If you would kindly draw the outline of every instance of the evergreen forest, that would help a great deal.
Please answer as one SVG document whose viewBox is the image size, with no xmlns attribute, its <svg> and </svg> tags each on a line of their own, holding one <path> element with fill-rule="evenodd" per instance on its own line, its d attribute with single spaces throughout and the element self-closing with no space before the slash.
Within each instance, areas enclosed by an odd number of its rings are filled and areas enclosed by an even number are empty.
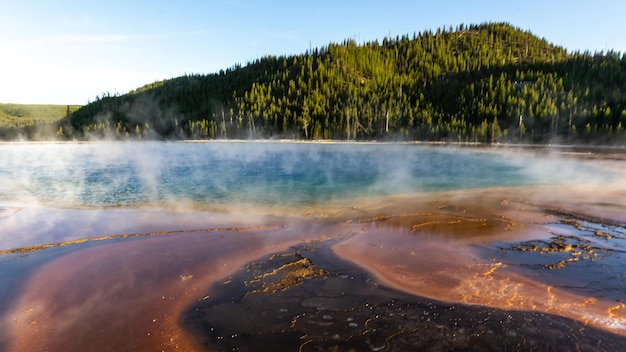
<svg viewBox="0 0 626 352">
<path fill-rule="evenodd" d="M 125 139 L 252 139 L 442 141 L 477 143 L 544 143 L 617 145 L 626 143 L 626 56 L 616 52 L 571 52 L 507 23 L 485 23 L 478 25 L 463 25 L 362 43 L 349 39 L 297 55 L 262 57 L 243 66 L 239 64 L 213 74 L 194 74 L 152 83 L 123 95 L 103 94 L 36 135 L 53 139 L 83 139 L 102 138 Z M 9 138 L 16 132 L 6 127 L 0 131 L 0 137 Z M 33 135 L 34 129 L 22 133 Z"/>
</svg>

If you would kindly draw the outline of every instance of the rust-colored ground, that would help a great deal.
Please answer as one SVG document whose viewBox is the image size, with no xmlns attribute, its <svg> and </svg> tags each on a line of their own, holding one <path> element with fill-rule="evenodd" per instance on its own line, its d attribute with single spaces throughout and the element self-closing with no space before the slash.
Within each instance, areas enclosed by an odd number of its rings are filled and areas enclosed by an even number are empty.
<svg viewBox="0 0 626 352">
<path fill-rule="evenodd" d="M 142 236 L 113 243 L 104 238 L 102 243 L 60 257 L 40 267 L 27 279 L 0 322 L 5 337 L 4 346 L 11 351 L 190 351 L 198 348 L 180 327 L 180 314 L 195 301 L 204 299 L 210 286 L 228 279 L 235 271 L 244 270 L 246 264 L 262 256 L 283 251 L 295 244 L 328 239 L 341 239 L 333 248 L 337 255 L 368 270 L 382 283 L 419 295 L 443 301 L 480 305 L 506 309 L 533 310 L 569 317 L 618 334 L 626 334 L 626 307 L 623 302 L 604 300 L 559 289 L 510 268 L 498 258 L 484 257 L 480 249 L 494 242 L 518 242 L 552 237 L 548 225 L 564 218 L 580 216 L 597 222 L 622 226 L 626 223 L 625 190 L 599 186 L 579 187 L 522 187 L 410 195 L 372 199 L 362 199 L 282 217 L 253 217 L 229 215 L 222 223 L 213 217 L 205 227 L 196 231 L 176 230 L 178 224 L 169 224 L 168 229 L 160 232 L 151 229 Z M 4 211 L 2 217 L 15 217 L 16 212 Z M 189 228 L 181 222 L 179 229 Z M 118 221 L 133 221 L 130 217 Z"/>
<path fill-rule="evenodd" d="M 599 300 L 594 297 L 578 295 L 568 291 L 557 289 L 548 283 L 536 281 L 530 276 L 521 275 L 519 270 L 513 270 L 498 258 L 481 257 L 480 248 L 494 242 L 521 242 L 532 239 L 548 239 L 554 236 L 547 225 L 564 221 L 562 216 L 583 216 L 602 224 L 626 224 L 623 208 L 624 191 L 604 191 L 600 188 L 562 187 L 525 187 L 472 192 L 441 194 L 434 199 L 423 201 L 412 198 L 397 199 L 389 206 L 365 206 L 362 215 L 355 218 L 354 223 L 363 228 L 363 234 L 338 244 L 334 248 L 336 254 L 369 270 L 383 283 L 418 295 L 444 301 L 483 305 L 504 309 L 531 310 L 555 314 L 574 319 L 620 334 L 626 334 L 626 306 L 621 302 Z M 553 245 L 553 250 L 572 251 L 572 247 Z"/>
</svg>

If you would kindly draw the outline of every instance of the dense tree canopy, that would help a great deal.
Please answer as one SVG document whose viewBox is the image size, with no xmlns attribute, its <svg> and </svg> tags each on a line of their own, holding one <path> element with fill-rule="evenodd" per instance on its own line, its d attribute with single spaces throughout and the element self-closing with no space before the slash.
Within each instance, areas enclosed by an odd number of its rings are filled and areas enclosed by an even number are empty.
<svg viewBox="0 0 626 352">
<path fill-rule="evenodd" d="M 61 121 L 56 132 L 56 138 L 87 138 L 91 136 L 121 138 L 178 138 L 189 139 L 238 138 L 276 138 L 366 140 L 446 140 L 466 142 L 502 142 L 623 143 L 626 139 L 626 57 L 611 51 L 596 53 L 573 53 L 505 23 L 488 23 L 424 32 L 360 44 L 347 40 L 295 56 L 267 56 L 243 66 L 238 65 L 215 74 L 189 75 L 151 84 L 121 96 L 102 95 Z"/>
</svg>

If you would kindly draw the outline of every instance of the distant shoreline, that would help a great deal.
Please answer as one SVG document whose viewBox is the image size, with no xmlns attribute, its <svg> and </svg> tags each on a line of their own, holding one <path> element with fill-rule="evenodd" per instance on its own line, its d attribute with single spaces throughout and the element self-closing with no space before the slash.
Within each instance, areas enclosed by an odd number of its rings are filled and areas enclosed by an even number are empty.
<svg viewBox="0 0 626 352">
<path fill-rule="evenodd" d="M 250 143 L 273 144 L 309 144 L 332 145 L 417 145 L 439 147 L 450 147 L 469 148 L 487 150 L 530 150 L 559 152 L 559 154 L 588 158 L 593 158 L 594 156 L 611 154 L 620 160 L 626 159 L 626 145 L 578 145 L 556 144 L 522 144 L 500 143 L 495 144 L 468 142 L 426 141 L 407 141 L 349 140 L 307 140 L 285 139 L 216 139 L 204 140 L 200 139 L 180 140 L 127 140 L 103 139 L 101 140 L 74 140 L 70 141 L 50 140 L 18 140 L 14 141 L 0 140 L 0 145 L 21 144 L 79 144 L 116 143 L 187 143 L 191 144 L 216 143 Z"/>
</svg>

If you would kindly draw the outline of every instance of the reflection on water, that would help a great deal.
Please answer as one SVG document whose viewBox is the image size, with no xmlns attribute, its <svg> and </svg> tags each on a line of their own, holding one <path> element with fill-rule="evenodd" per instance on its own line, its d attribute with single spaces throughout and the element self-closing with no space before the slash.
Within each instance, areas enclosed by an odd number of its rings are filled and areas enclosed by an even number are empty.
<svg viewBox="0 0 626 352">
<path fill-rule="evenodd" d="M 561 315 L 621 334 L 626 333 L 626 311 L 624 291 L 625 278 L 620 268 L 623 264 L 622 235 L 626 221 L 613 219 L 609 223 L 596 222 L 592 225 L 589 219 L 598 219 L 598 207 L 584 220 L 578 212 L 578 220 L 573 221 L 567 207 L 557 213 L 552 202 L 565 200 L 567 195 L 574 199 L 590 193 L 566 189 L 551 188 L 552 194 L 548 196 L 539 189 L 498 190 L 467 194 L 463 198 L 454 192 L 440 195 L 429 202 L 396 201 L 388 207 L 377 207 L 375 218 L 367 214 L 357 222 L 364 228 L 365 233 L 335 246 L 335 250 L 341 257 L 351 260 L 373 272 L 385 283 L 423 296 L 446 301 L 485 305 L 505 309 L 533 310 Z M 571 227 L 569 234 L 557 234 L 555 226 Z M 481 206 L 472 206 L 478 200 Z M 550 203 L 537 203 L 539 199 Z"/>
<path fill-rule="evenodd" d="M 620 349 L 626 341 L 626 337 L 620 337 L 586 326 L 582 323 L 542 313 L 499 310 L 493 308 L 446 303 L 413 296 L 403 292 L 390 289 L 368 278 L 368 274 L 334 257 L 327 246 L 318 244 L 263 258 L 231 277 L 228 282 L 215 285 L 211 290 L 211 295 L 195 303 L 184 315 L 182 325 L 195 332 L 200 344 L 210 350 L 230 351 L 237 350 L 274 351 L 278 350 L 321 351 L 338 351 L 485 350 L 489 351 L 542 349 L 571 350 L 607 350 Z M 304 260 L 324 275 L 303 275 L 300 281 L 271 294 L 265 289 L 290 276 L 283 273 L 285 267 L 296 266 Z"/>
<path fill-rule="evenodd" d="M 0 291 L 0 350 L 154 350 L 239 349 L 255 346 L 291 346 L 305 350 L 342 349 L 383 350 L 480 348 L 486 350 L 552 348 L 614 350 L 625 342 L 626 322 L 624 259 L 626 193 L 619 181 L 623 169 L 602 164 L 550 157 L 534 159 L 521 155 L 407 145 L 341 145 L 281 143 L 96 143 L 90 144 L 0 145 L 0 279 L 12 286 Z"/>
<path fill-rule="evenodd" d="M 507 253 L 502 259 L 507 265 L 517 267 L 522 271 L 530 271 L 536 279 L 573 292 L 596 299 L 616 302 L 615 310 L 626 311 L 624 304 L 626 298 L 623 294 L 626 290 L 626 276 L 622 271 L 626 258 L 626 224 L 605 223 L 602 219 L 587 218 L 579 214 L 575 215 L 561 212 L 561 218 L 549 224 L 550 238 L 532 240 L 515 243 L 502 243 L 498 245 Z M 622 329 L 626 329 L 626 319 L 621 319 Z"/>
<path fill-rule="evenodd" d="M 182 203 L 206 209 L 235 208 L 242 205 L 283 207 L 290 205 L 322 204 L 334 199 L 400 194 L 406 193 L 502 186 L 571 183 L 577 179 L 598 177 L 597 170 L 564 160 L 530 162 L 527 157 L 481 153 L 456 149 L 436 148 L 412 145 L 385 145 L 262 143 L 106 143 L 78 144 L 0 144 L 0 201 L 34 202 L 63 207 L 86 207 L 171 206 Z M 563 172 L 570 172 L 569 178 L 562 177 Z"/>
</svg>

